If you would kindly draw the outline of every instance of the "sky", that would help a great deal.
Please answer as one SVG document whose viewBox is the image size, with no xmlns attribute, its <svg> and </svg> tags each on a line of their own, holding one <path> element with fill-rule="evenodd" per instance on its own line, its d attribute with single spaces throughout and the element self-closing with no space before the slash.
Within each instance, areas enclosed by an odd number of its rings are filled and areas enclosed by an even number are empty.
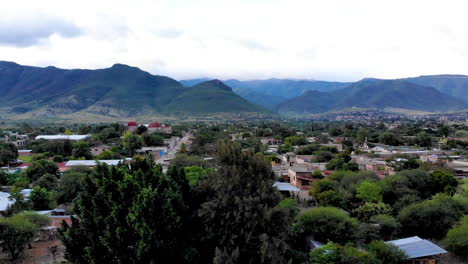
<svg viewBox="0 0 468 264">
<path fill-rule="evenodd" d="M 169 76 L 176 79 L 186 79 L 203 77 L 225 79 L 235 78 L 240 80 L 278 78 L 309 79 L 337 81 L 355 81 L 366 77 L 385 78 L 397 78 L 436 74 L 468 74 L 468 1 L 443 0 L 388 0 L 205 0 L 92 0 L 30 0 L 0 0 L 0 59 L 40 67 L 52 65 L 61 68 L 107 68 L 116 63 L 123 63 L 138 67 L 153 74 Z"/>
</svg>

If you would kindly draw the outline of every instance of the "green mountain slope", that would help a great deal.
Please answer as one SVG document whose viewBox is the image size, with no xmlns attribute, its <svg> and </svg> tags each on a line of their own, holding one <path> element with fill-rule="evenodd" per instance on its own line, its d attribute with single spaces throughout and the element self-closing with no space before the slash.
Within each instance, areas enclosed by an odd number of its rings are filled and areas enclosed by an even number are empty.
<svg viewBox="0 0 468 264">
<path fill-rule="evenodd" d="M 340 110 L 353 107 L 382 109 L 387 108 L 397 108 L 428 111 L 435 112 L 442 112 L 466 109 L 468 104 L 465 102 L 444 94 L 431 87 L 423 86 L 402 80 L 389 80 L 365 79 L 349 86 L 349 87 L 327 93 L 319 92 L 315 91 L 311 92 L 307 92 L 302 95 L 279 104 L 276 108 L 279 112 L 303 114 L 308 113 L 317 113 Z"/>
<path fill-rule="evenodd" d="M 264 112 L 263 108 L 252 104 L 237 95 L 227 86 L 221 87 L 225 84 L 209 85 L 210 82 L 190 88 L 185 87 L 175 80 L 168 77 L 154 75 L 136 68 L 121 64 L 116 64 L 110 68 L 95 70 L 67 70 L 50 67 L 43 68 L 24 66 L 9 62 L 0 62 L 0 110 L 1 114 L 22 115 L 33 117 L 47 117 L 64 116 L 73 114 L 92 115 L 112 117 L 126 117 L 130 116 L 159 114 L 163 115 L 177 112 L 202 113 L 257 111 Z"/>
<path fill-rule="evenodd" d="M 252 104 L 245 99 L 233 92 L 231 88 L 227 86 L 219 80 L 211 80 L 196 85 L 190 88 L 188 88 L 181 94 L 172 100 L 165 108 L 167 112 L 174 113 L 194 113 L 198 114 L 214 112 L 234 112 L 232 113 L 241 112 L 267 112 L 265 109 L 257 105 Z"/>
<path fill-rule="evenodd" d="M 430 75 L 428 76 L 422 76 L 411 78 L 404 79 L 404 80 L 418 84 L 426 86 L 430 86 L 435 88 L 441 92 L 446 94 L 463 100 L 468 102 L 468 76 L 464 75 Z"/>
</svg>

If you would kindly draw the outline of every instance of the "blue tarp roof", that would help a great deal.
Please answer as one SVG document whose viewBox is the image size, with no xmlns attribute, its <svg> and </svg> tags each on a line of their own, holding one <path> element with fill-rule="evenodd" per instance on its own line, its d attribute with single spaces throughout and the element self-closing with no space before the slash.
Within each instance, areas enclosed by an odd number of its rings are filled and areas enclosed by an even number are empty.
<svg viewBox="0 0 468 264">
<path fill-rule="evenodd" d="M 420 238 L 416 236 L 397 240 L 388 241 L 385 243 L 390 243 L 396 245 L 402 250 L 411 258 L 415 258 L 436 255 L 446 253 L 448 252 L 435 244 L 427 240 Z"/>
<path fill-rule="evenodd" d="M 275 187 L 280 191 L 299 191 L 301 190 L 289 183 L 283 182 L 276 182 L 272 185 Z"/>
</svg>

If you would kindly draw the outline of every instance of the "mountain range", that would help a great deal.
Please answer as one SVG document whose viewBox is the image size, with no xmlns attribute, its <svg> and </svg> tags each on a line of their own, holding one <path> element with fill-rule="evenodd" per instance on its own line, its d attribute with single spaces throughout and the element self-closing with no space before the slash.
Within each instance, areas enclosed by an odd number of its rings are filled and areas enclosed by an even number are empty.
<svg viewBox="0 0 468 264">
<path fill-rule="evenodd" d="M 223 81 L 232 87 L 234 91 L 244 98 L 274 111 L 285 114 L 310 114 L 341 110 L 350 108 L 395 109 L 417 110 L 431 112 L 442 112 L 463 110 L 468 108 L 468 76 L 460 75 L 434 75 L 392 80 L 369 78 L 353 83 L 347 82 L 332 82 L 308 80 L 301 81 L 297 80 L 277 79 L 246 81 L 229 80 Z M 185 85 L 193 85 L 202 79 L 180 81 Z"/>
<path fill-rule="evenodd" d="M 116 64 L 109 68 L 94 70 L 77 69 L 69 70 L 50 66 L 44 68 L 19 65 L 13 62 L 0 61 L 0 115 L 4 118 L 8 117 L 23 118 L 74 118 L 88 116 L 95 118 L 122 118 L 143 116 L 207 116 L 228 113 L 234 114 L 247 113 L 269 115 L 275 112 L 282 114 L 303 114 L 320 113 L 354 107 L 379 109 L 398 108 L 436 112 L 453 111 L 467 109 L 468 76 L 451 75 L 425 76 L 394 80 L 366 79 L 354 83 L 307 80 L 278 79 L 241 81 L 232 79 L 223 81 L 206 79 L 198 79 L 178 81 L 165 76 L 153 75 L 138 68 L 122 64 Z"/>
<path fill-rule="evenodd" d="M 392 80 L 364 79 L 345 88 L 328 92 L 308 91 L 300 96 L 284 101 L 276 106 L 276 110 L 281 113 L 305 114 L 335 111 L 350 108 L 356 108 L 377 109 L 384 110 L 389 108 L 393 108 L 413 110 L 419 110 L 431 112 L 444 112 L 460 110 L 467 108 L 468 103 L 445 94 L 432 87 L 419 85 L 405 80 Z"/>
<path fill-rule="evenodd" d="M 124 117 L 143 115 L 167 115 L 219 113 L 256 112 L 267 113 L 267 110 L 242 98 L 221 82 L 216 80 L 203 82 L 189 88 L 184 86 L 176 80 L 163 76 L 152 75 L 135 67 L 120 64 L 116 64 L 110 68 L 95 70 L 68 70 L 51 67 L 41 68 L 37 67 L 23 66 L 10 62 L 0 62 L 0 112 L 4 114 L 12 114 L 45 117 L 64 116 L 74 114 L 91 114 L 99 116 Z"/>
</svg>

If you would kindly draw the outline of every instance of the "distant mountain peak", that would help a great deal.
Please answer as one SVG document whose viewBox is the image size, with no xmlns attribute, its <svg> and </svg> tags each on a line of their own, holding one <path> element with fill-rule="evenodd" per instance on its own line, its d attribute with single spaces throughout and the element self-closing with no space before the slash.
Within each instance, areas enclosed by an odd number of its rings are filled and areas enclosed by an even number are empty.
<svg viewBox="0 0 468 264">
<path fill-rule="evenodd" d="M 206 81 L 201 83 L 195 86 L 208 86 L 206 85 L 212 86 L 228 91 L 232 91 L 232 88 L 228 86 L 221 81 L 217 79 L 213 79 L 213 80 Z"/>
<path fill-rule="evenodd" d="M 143 71 L 140 68 L 132 66 L 127 65 L 125 64 L 117 63 L 113 65 L 110 69 L 117 70 L 132 70 L 136 71 L 134 70 Z"/>
</svg>

